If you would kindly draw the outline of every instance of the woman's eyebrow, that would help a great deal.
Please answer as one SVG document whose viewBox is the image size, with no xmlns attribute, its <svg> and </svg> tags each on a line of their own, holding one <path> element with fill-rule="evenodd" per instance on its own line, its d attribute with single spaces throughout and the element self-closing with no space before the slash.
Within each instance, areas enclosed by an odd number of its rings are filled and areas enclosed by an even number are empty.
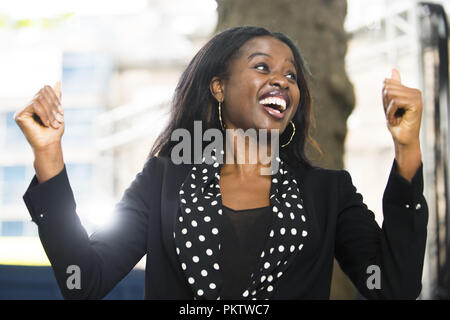
<svg viewBox="0 0 450 320">
<path fill-rule="evenodd" d="M 261 52 L 257 52 L 253 53 L 248 56 L 248 60 L 250 60 L 256 56 L 261 55 L 266 56 L 271 58 L 272 57 L 268 54 Z"/>
<path fill-rule="evenodd" d="M 256 52 L 254 53 L 253 53 L 248 56 L 248 60 L 250 60 L 256 56 L 260 55 L 270 57 L 268 58 L 272 58 L 272 56 L 266 53 L 260 52 Z M 288 59 L 289 63 L 290 62 L 295 68 L 296 66 L 295 62 L 291 59 Z"/>
</svg>

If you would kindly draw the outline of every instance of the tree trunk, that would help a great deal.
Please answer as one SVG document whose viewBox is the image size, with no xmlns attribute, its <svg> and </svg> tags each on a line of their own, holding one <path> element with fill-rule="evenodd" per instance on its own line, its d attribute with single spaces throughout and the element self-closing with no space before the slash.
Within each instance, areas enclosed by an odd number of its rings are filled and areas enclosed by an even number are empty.
<svg viewBox="0 0 450 320">
<path fill-rule="evenodd" d="M 354 96 L 353 87 L 348 78 L 345 69 L 345 58 L 348 36 L 343 27 L 347 9 L 347 0 L 217 0 L 219 18 L 216 32 L 231 27 L 245 25 L 261 26 L 273 31 L 282 32 L 294 40 L 300 49 L 308 65 L 313 76 L 313 80 L 310 84 L 314 102 L 315 127 L 311 131 L 313 138 L 317 141 L 324 153 L 320 159 L 311 146 L 307 146 L 307 153 L 316 165 L 332 169 L 343 169 L 344 142 L 347 130 L 346 123 L 348 117 L 354 107 Z M 354 299 L 356 291 L 335 261 L 330 299 Z"/>
</svg>

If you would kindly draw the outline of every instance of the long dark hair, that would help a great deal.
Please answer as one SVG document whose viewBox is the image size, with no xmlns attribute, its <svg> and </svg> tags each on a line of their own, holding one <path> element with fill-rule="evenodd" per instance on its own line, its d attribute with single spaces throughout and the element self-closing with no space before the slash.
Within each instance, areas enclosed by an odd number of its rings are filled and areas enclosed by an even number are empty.
<svg viewBox="0 0 450 320">
<path fill-rule="evenodd" d="M 235 58 L 242 46 L 250 39 L 261 36 L 271 36 L 283 42 L 290 47 L 293 54 L 297 75 L 297 81 L 300 92 L 300 99 L 298 108 L 292 120 L 296 128 L 296 132 L 292 141 L 285 147 L 280 149 L 280 157 L 290 165 L 296 167 L 301 164 L 311 168 L 311 164 L 305 153 L 305 142 L 309 142 L 321 153 L 319 146 L 310 136 L 309 131 L 312 119 L 312 100 L 306 78 L 310 73 L 298 49 L 292 40 L 282 33 L 275 33 L 261 27 L 243 26 L 228 29 L 216 35 L 204 45 L 191 61 L 182 75 L 176 88 L 171 107 L 171 114 L 169 122 L 166 128 L 157 138 L 148 157 L 159 156 L 170 157 L 171 150 L 179 141 L 171 141 L 172 132 L 176 129 L 181 128 L 187 129 L 194 137 L 194 121 L 202 121 L 202 132 L 210 128 L 221 129 L 216 99 L 212 95 L 209 89 L 210 83 L 213 77 L 226 78 L 230 61 Z M 288 141 L 292 133 L 292 128 L 290 124 L 280 136 L 280 145 Z"/>
</svg>

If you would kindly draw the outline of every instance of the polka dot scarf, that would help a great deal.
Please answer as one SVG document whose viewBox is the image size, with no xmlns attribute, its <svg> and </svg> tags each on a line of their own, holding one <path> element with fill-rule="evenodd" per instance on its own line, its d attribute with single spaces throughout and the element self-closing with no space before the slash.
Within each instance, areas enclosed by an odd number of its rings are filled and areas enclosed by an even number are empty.
<svg viewBox="0 0 450 320">
<path fill-rule="evenodd" d="M 178 257 L 181 267 L 194 294 L 194 299 L 220 299 L 220 292 L 222 281 L 219 259 L 221 244 L 221 228 L 223 216 L 221 196 L 219 184 L 221 166 L 214 155 L 208 165 L 204 157 L 201 164 L 194 165 L 183 183 L 179 192 L 180 206 L 175 226 L 174 237 Z M 270 192 L 270 202 L 273 214 L 272 225 L 266 239 L 264 248 L 261 253 L 257 268 L 252 274 L 246 289 L 242 294 L 241 299 L 270 299 L 276 290 L 277 285 L 295 257 L 302 249 L 305 238 L 308 234 L 306 214 L 304 210 L 299 187 L 296 180 L 288 170 L 287 165 L 277 157 L 279 164 L 279 169 L 272 177 Z"/>
</svg>

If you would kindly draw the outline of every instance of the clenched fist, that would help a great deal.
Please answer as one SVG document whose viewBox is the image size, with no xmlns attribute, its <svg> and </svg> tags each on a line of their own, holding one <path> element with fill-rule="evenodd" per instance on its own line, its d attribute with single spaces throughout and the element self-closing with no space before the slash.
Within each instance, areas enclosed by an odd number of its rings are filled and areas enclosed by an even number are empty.
<svg viewBox="0 0 450 320">
<path fill-rule="evenodd" d="M 421 91 L 417 89 L 407 87 L 402 84 L 398 70 L 393 69 L 391 78 L 385 79 L 382 94 L 384 110 L 388 128 L 393 138 L 395 150 L 395 157 L 397 169 L 399 174 L 410 182 L 422 163 L 422 159 L 420 143 L 420 132 L 423 104 Z"/>
<path fill-rule="evenodd" d="M 419 140 L 419 135 L 423 108 L 421 91 L 417 89 L 407 87 L 402 84 L 399 72 L 395 69 L 393 69 L 391 78 L 385 79 L 383 89 L 383 104 L 388 128 L 391 133 L 395 143 L 403 145 L 407 145 L 415 143 Z"/>
<path fill-rule="evenodd" d="M 60 143 L 64 130 L 64 121 L 63 110 L 61 104 L 61 85 L 58 80 L 54 88 L 47 85 L 40 89 L 29 104 L 24 109 L 17 112 L 14 116 L 16 122 L 22 131 L 34 151 L 38 151 Z"/>
</svg>

